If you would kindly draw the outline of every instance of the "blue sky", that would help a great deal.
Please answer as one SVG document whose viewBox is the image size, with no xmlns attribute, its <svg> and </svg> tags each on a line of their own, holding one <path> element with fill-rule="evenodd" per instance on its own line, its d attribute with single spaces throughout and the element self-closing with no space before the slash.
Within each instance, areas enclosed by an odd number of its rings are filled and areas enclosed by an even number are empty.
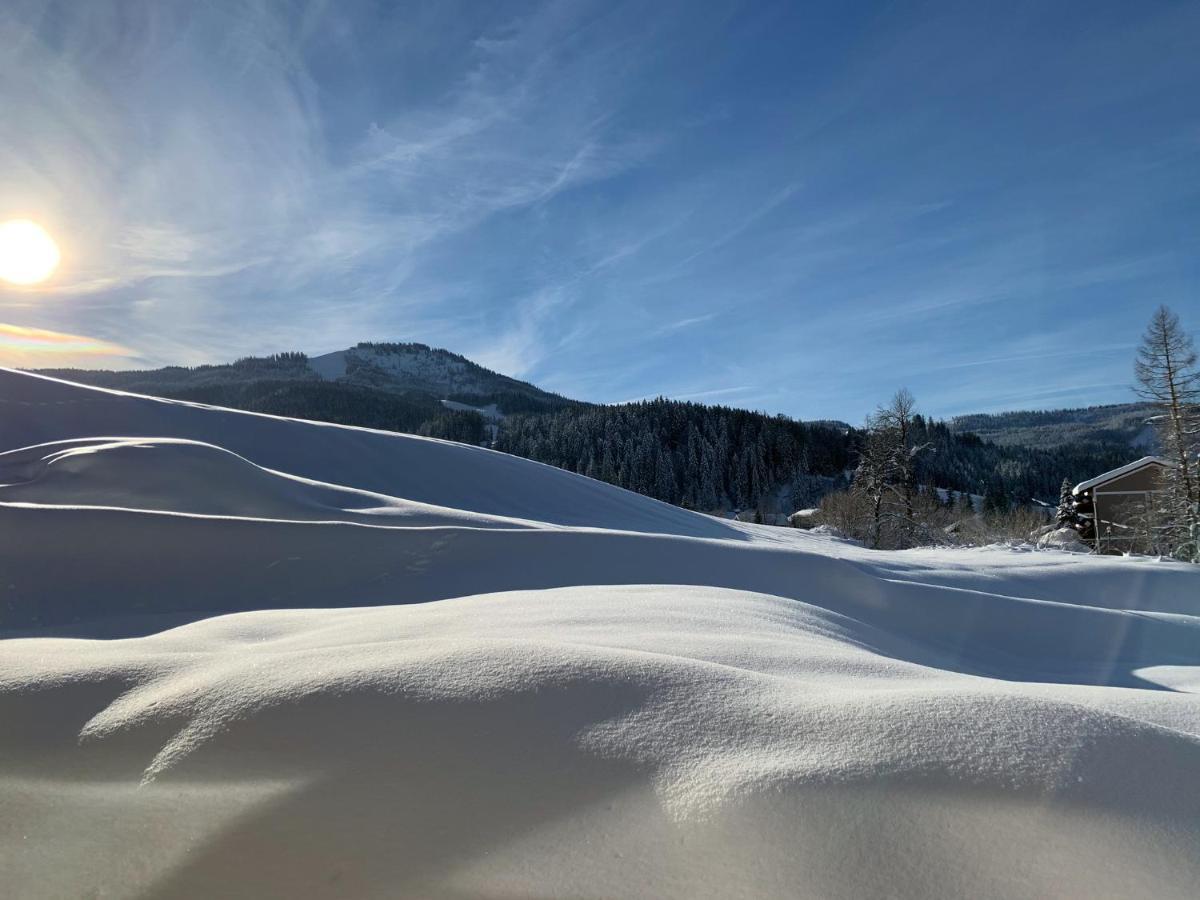
<svg viewBox="0 0 1200 900">
<path fill-rule="evenodd" d="M 291 348 L 318 354 L 364 340 L 415 340 L 449 348 L 491 367 L 581 399 L 612 402 L 662 394 L 816 418 L 857 419 L 903 383 L 932 415 L 1128 400 L 1133 348 L 1154 306 L 1169 303 L 1195 331 L 1200 313 L 1200 4 L 1192 3 L 375 3 L 7 2 L 0 8 L 0 219 L 33 218 L 56 235 L 65 261 L 53 280 L 35 289 L 0 288 L 0 364 L 121 366 L 220 361 Z"/>
</svg>

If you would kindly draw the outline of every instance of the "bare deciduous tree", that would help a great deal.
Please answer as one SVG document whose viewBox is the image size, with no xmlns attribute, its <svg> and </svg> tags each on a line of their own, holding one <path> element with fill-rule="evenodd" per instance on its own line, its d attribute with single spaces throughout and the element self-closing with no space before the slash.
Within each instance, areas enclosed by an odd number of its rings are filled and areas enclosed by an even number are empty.
<svg viewBox="0 0 1200 900">
<path fill-rule="evenodd" d="M 867 542 L 873 547 L 914 545 L 920 525 L 915 514 L 916 486 L 916 459 L 929 444 L 917 445 L 914 440 L 915 401 L 911 392 L 902 387 L 888 404 L 880 407 L 867 419 L 864 442 L 854 480 L 854 490 L 866 499 L 870 510 L 870 531 Z"/>
<path fill-rule="evenodd" d="M 1160 306 L 1153 315 L 1138 351 L 1135 367 L 1139 394 L 1156 405 L 1156 413 L 1152 420 L 1157 431 L 1164 455 L 1170 463 L 1161 500 L 1162 508 L 1154 518 L 1167 533 L 1167 543 L 1187 556 L 1190 537 L 1195 535 L 1200 515 L 1200 467 L 1197 460 L 1197 443 L 1200 438 L 1200 370 L 1196 369 L 1197 356 L 1191 337 L 1185 332 L 1176 315 L 1165 306 Z"/>
</svg>

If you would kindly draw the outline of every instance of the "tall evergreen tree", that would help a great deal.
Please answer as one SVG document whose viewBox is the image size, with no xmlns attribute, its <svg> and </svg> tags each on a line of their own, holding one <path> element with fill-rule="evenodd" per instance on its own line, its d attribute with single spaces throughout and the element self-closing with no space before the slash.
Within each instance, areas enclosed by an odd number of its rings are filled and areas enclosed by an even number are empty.
<svg viewBox="0 0 1200 900">
<path fill-rule="evenodd" d="M 1060 527 L 1072 527 L 1078 522 L 1072 481 L 1065 477 L 1060 487 L 1059 499 L 1055 515 L 1056 524 Z"/>
</svg>

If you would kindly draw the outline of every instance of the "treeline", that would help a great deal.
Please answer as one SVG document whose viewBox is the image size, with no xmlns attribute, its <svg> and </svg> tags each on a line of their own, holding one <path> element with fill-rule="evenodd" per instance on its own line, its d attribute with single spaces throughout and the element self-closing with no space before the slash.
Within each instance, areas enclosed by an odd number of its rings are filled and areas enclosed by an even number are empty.
<svg viewBox="0 0 1200 900">
<path fill-rule="evenodd" d="M 1064 425 L 1078 423 L 1094 424 L 1106 422 L 1131 413 L 1144 419 L 1146 411 L 1145 404 L 1129 404 L 1096 405 L 1071 409 L 1045 410 L 1025 410 L 956 416 L 952 423 L 955 428 L 972 432 L 1000 428 L 1026 428 Z"/>
<path fill-rule="evenodd" d="M 804 476 L 838 477 L 851 465 L 852 448 L 844 431 L 736 409 L 660 399 L 634 404 L 577 408 L 550 414 L 509 416 L 502 424 L 496 444 L 498 450 L 557 466 L 688 508 L 706 510 L 768 506 L 776 493 L 804 482 Z"/>
<path fill-rule="evenodd" d="M 336 382 L 283 380 L 257 380 L 248 382 L 216 383 L 159 388 L 156 395 L 170 398 L 268 414 L 409 433 L 418 433 L 475 443 L 483 439 L 482 421 L 477 414 L 448 411 L 434 398 L 423 393 L 395 394 Z M 461 427 L 459 420 L 479 420 L 479 429 Z"/>
<path fill-rule="evenodd" d="M 900 549 L 948 543 L 985 543 L 1000 539 L 1026 538 L 1034 528 L 1045 523 L 1048 513 L 1019 498 L 1016 489 L 1005 486 L 1002 476 L 993 471 L 981 506 L 971 498 L 972 488 L 958 489 L 945 479 L 979 478 L 979 469 L 999 461 L 1021 476 L 1023 485 L 1037 484 L 1037 468 L 1028 463 L 1045 455 L 1030 451 L 1023 460 L 1005 459 L 1005 450 L 972 437 L 965 440 L 951 433 L 944 422 L 931 422 L 915 411 L 915 399 L 907 389 L 902 389 L 870 415 L 859 435 L 856 466 L 849 487 L 823 496 L 815 521 L 876 549 Z"/>
<path fill-rule="evenodd" d="M 1128 462 L 1131 450 L 1118 444 L 1094 443 L 1047 448 L 996 445 L 971 433 L 956 433 L 946 422 L 928 420 L 919 413 L 912 416 L 912 441 L 926 449 L 916 458 L 915 477 L 918 484 L 984 495 L 997 508 L 1027 504 L 1034 499 L 1049 503 L 1056 499 L 1063 479 L 1068 478 L 1076 482 Z"/>
<path fill-rule="evenodd" d="M 243 357 L 230 364 L 203 364 L 195 366 L 170 366 L 149 370 L 123 370 L 47 369 L 33 370 L 41 374 L 85 384 L 158 396 L 167 396 L 166 392 L 215 384 L 241 384 L 257 380 L 320 380 L 319 376 L 309 368 L 307 355 L 301 352 L 283 352 L 264 357 Z"/>
<path fill-rule="evenodd" d="M 423 422 L 414 430 L 416 434 L 469 444 L 482 444 L 488 439 L 487 423 L 481 414 L 470 411 L 445 410 Z"/>
<path fill-rule="evenodd" d="M 581 408 L 590 405 L 577 401 L 573 401 L 555 394 L 546 393 L 536 394 L 520 393 L 509 391 L 495 391 L 486 393 L 452 393 L 445 399 L 477 407 L 486 407 L 493 404 L 503 413 L 539 413 L 554 409 L 565 407 Z"/>
<path fill-rule="evenodd" d="M 467 383 L 475 386 L 462 393 L 452 393 L 444 398 L 478 406 L 486 406 L 494 402 L 504 412 L 536 412 L 577 403 L 559 395 L 545 391 L 532 384 L 500 374 L 454 352 L 414 342 L 359 342 L 348 356 L 347 378 L 372 378 L 372 366 L 355 361 L 353 350 L 368 351 L 379 354 L 423 359 L 448 372 L 457 370 Z"/>
<path fill-rule="evenodd" d="M 660 399 L 622 406 L 575 408 L 548 415 L 508 417 L 500 428 L 496 449 L 564 468 L 679 505 L 699 509 L 756 509 L 785 511 L 817 502 L 822 494 L 839 486 L 846 472 L 857 466 L 866 433 L 858 429 L 802 422 L 747 411 Z M 922 485 L 984 495 L 995 509 L 1024 505 L 1035 499 L 1052 504 L 1064 478 L 1082 479 L 1128 461 L 1128 449 L 1102 445 L 1040 449 L 996 446 L 970 434 L 955 433 L 945 422 L 929 420 L 918 414 L 912 418 L 913 441 L 927 448 L 915 461 L 915 481 Z"/>
<path fill-rule="evenodd" d="M 950 423 L 952 429 L 961 432 L 971 432 L 997 444 L 1009 446 L 1044 447 L 1048 448 L 1081 443 L 1111 444 L 1126 449 L 1145 443 L 1148 436 L 1147 421 L 1153 414 L 1152 406 L 1144 403 L 1131 403 L 1052 411 L 1024 411 L 990 414 L 979 414 L 955 417 Z"/>
</svg>

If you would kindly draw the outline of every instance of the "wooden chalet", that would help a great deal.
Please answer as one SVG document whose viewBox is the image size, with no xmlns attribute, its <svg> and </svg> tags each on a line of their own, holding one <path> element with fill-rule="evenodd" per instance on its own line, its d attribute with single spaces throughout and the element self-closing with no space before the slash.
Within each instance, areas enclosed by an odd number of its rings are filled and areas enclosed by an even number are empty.
<svg viewBox="0 0 1200 900">
<path fill-rule="evenodd" d="M 1099 552 L 1129 552 L 1136 549 L 1138 530 L 1135 526 L 1139 518 L 1145 516 L 1150 506 L 1151 495 L 1162 489 L 1162 475 L 1168 465 L 1163 459 L 1147 456 L 1082 482 L 1074 487 L 1072 493 L 1075 499 L 1075 510 L 1082 520 L 1079 535 Z"/>
</svg>

